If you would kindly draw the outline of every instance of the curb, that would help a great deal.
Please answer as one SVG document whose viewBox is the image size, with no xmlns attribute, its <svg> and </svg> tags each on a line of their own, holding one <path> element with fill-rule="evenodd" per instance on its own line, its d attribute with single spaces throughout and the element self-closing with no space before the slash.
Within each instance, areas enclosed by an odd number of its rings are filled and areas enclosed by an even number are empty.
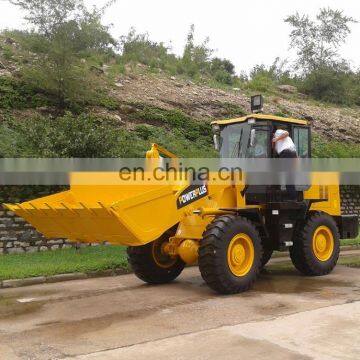
<svg viewBox="0 0 360 360">
<path fill-rule="evenodd" d="M 131 270 L 127 270 L 123 268 L 112 269 L 99 271 L 93 271 L 85 273 L 75 273 L 61 274 L 50 276 L 43 276 L 30 278 L 20 279 L 16 279 L 6 280 L 0 281 L 0 289 L 4 289 L 24 287 L 36 285 L 55 283 L 62 282 L 77 280 L 81 280 L 104 277 L 109 277 L 123 275 L 128 274 L 132 272 Z M 275 252 L 272 258 L 274 259 L 287 258 L 289 257 L 288 252 Z M 348 246 L 342 246 L 340 251 L 360 250 L 360 245 L 350 245 Z"/>
<path fill-rule="evenodd" d="M 50 276 L 43 276 L 31 278 L 6 280 L 0 281 L 0 289 L 16 288 L 37 285 L 48 283 L 48 284 L 76 280 L 80 280 L 96 278 L 105 277 L 109 277 L 128 274 L 132 271 L 121 268 L 116 269 L 112 269 L 99 271 L 95 271 L 86 273 L 75 273 L 61 274 Z"/>
<path fill-rule="evenodd" d="M 340 247 L 341 251 L 347 251 L 356 250 L 360 250 L 360 245 L 345 245 Z M 274 255 L 273 253 L 272 258 L 279 258 L 288 257 L 289 255 L 288 251 L 284 251 L 282 252 L 274 252 Z"/>
</svg>

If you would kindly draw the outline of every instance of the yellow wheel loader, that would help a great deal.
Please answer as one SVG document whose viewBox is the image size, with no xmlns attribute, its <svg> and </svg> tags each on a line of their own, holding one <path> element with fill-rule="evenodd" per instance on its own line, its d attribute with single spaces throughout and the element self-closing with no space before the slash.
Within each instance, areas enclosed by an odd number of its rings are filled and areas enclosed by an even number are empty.
<svg viewBox="0 0 360 360">
<path fill-rule="evenodd" d="M 198 263 L 203 280 L 214 290 L 223 294 L 238 293 L 249 289 L 275 250 L 289 249 L 293 264 L 301 273 L 311 276 L 325 275 L 332 271 L 336 264 L 339 256 L 341 238 L 356 238 L 358 234 L 358 220 L 356 216 L 341 215 L 339 185 L 311 185 L 297 193 L 297 198 L 290 201 L 284 201 L 283 190 L 269 186 L 260 187 L 247 184 L 243 178 L 225 183 L 208 183 L 197 185 L 185 180 L 141 185 L 132 183 L 119 185 L 113 184 L 82 184 L 77 181 L 73 182 L 69 191 L 20 204 L 5 205 L 30 223 L 48 238 L 66 238 L 73 242 L 96 243 L 108 242 L 112 244 L 128 246 L 128 259 L 136 276 L 145 282 L 152 284 L 168 283 L 178 277 L 186 265 Z M 213 122 L 215 147 L 219 150 L 220 158 L 273 158 L 272 141 L 273 128 L 280 126 L 288 131 L 295 143 L 299 157 L 311 158 L 311 129 L 309 121 L 262 114 L 258 112 L 240 118 Z M 161 155 L 174 158 L 173 154 L 154 144 L 146 157 L 150 159 L 160 159 Z M 252 108 L 254 112 L 262 108 L 262 97 L 253 97 Z M 256 147 L 253 141 L 256 136 Z"/>
</svg>

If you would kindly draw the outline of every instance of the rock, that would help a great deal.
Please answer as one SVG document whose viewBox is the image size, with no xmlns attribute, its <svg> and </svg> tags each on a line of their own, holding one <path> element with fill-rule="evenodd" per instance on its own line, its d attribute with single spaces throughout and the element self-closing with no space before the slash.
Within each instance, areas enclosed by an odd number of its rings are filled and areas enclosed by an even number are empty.
<svg viewBox="0 0 360 360">
<path fill-rule="evenodd" d="M 26 251 L 22 248 L 18 248 L 20 247 L 16 248 L 9 248 L 7 251 L 8 254 L 20 254 L 25 252 Z"/>
<path fill-rule="evenodd" d="M 50 108 L 46 106 L 41 106 L 43 107 L 38 107 L 37 110 L 38 111 L 44 114 L 46 114 L 50 112 L 51 110 Z"/>
<path fill-rule="evenodd" d="M 15 40 L 9 37 L 8 37 L 4 40 L 4 44 L 12 45 L 16 43 Z"/>
<path fill-rule="evenodd" d="M 47 277 L 46 281 L 49 283 L 59 282 L 63 281 L 78 280 L 86 279 L 87 277 L 88 276 L 84 273 L 71 273 L 69 274 L 63 274 L 51 276 Z"/>
<path fill-rule="evenodd" d="M 302 118 L 304 118 L 306 120 L 310 121 L 314 121 L 315 119 L 313 116 L 305 114 L 305 115 L 302 116 Z"/>
<path fill-rule="evenodd" d="M 107 75 L 108 73 L 108 69 L 109 71 L 110 66 L 106 64 L 105 63 L 102 67 L 103 73 Z"/>
<path fill-rule="evenodd" d="M 123 104 L 119 106 L 119 109 L 121 113 L 125 114 L 129 114 L 137 112 L 137 109 L 134 107 L 130 105 L 124 104 Z"/>
<path fill-rule="evenodd" d="M 13 288 L 41 284 L 45 283 L 46 279 L 44 276 L 39 277 L 25 279 L 5 280 L 2 283 L 2 287 L 5 288 Z"/>
<path fill-rule="evenodd" d="M 121 82 L 117 82 L 116 84 L 115 82 L 115 86 L 119 88 L 125 87 L 124 86 Z"/>
<path fill-rule="evenodd" d="M 92 71 L 100 75 L 104 74 L 105 73 L 103 69 L 95 66 L 93 64 L 90 69 Z"/>
<path fill-rule="evenodd" d="M 125 121 L 122 120 L 121 116 L 114 114 L 116 115 L 112 115 L 112 120 L 113 118 L 116 122 L 117 121 L 122 124 L 125 124 Z"/>
<path fill-rule="evenodd" d="M 176 80 L 176 77 L 175 76 L 171 76 L 170 79 L 174 81 Z"/>
<path fill-rule="evenodd" d="M 297 93 L 297 88 L 293 86 L 289 85 L 280 85 L 276 87 L 279 88 L 277 89 L 285 93 Z"/>
<path fill-rule="evenodd" d="M 12 75 L 12 74 L 9 70 L 5 69 L 0 69 L 0 76 L 2 76 L 11 77 Z"/>
</svg>

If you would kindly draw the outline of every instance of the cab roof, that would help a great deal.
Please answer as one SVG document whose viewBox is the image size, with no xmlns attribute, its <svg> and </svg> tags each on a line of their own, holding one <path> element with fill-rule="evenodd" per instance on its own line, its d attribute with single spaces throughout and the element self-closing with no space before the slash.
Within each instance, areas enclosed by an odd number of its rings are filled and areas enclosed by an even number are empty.
<svg viewBox="0 0 360 360">
<path fill-rule="evenodd" d="M 214 121 L 210 124 L 213 125 L 225 125 L 245 122 L 250 119 L 267 120 L 281 122 L 306 126 L 311 124 L 308 120 L 303 120 L 291 118 L 287 118 L 273 115 L 259 114 L 251 114 L 246 116 L 238 118 L 233 119 L 221 120 Z"/>
</svg>

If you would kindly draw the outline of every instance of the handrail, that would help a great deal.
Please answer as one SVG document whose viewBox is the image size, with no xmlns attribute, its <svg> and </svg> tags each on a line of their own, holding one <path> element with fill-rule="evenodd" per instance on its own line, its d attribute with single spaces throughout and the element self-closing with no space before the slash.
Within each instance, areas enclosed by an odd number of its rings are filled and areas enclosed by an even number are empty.
<svg viewBox="0 0 360 360">
<path fill-rule="evenodd" d="M 163 155 L 166 157 L 171 158 L 178 158 L 177 156 L 166 149 L 162 147 L 155 143 L 153 143 L 151 149 L 146 154 L 146 158 L 159 158 L 161 153 Z"/>
</svg>

